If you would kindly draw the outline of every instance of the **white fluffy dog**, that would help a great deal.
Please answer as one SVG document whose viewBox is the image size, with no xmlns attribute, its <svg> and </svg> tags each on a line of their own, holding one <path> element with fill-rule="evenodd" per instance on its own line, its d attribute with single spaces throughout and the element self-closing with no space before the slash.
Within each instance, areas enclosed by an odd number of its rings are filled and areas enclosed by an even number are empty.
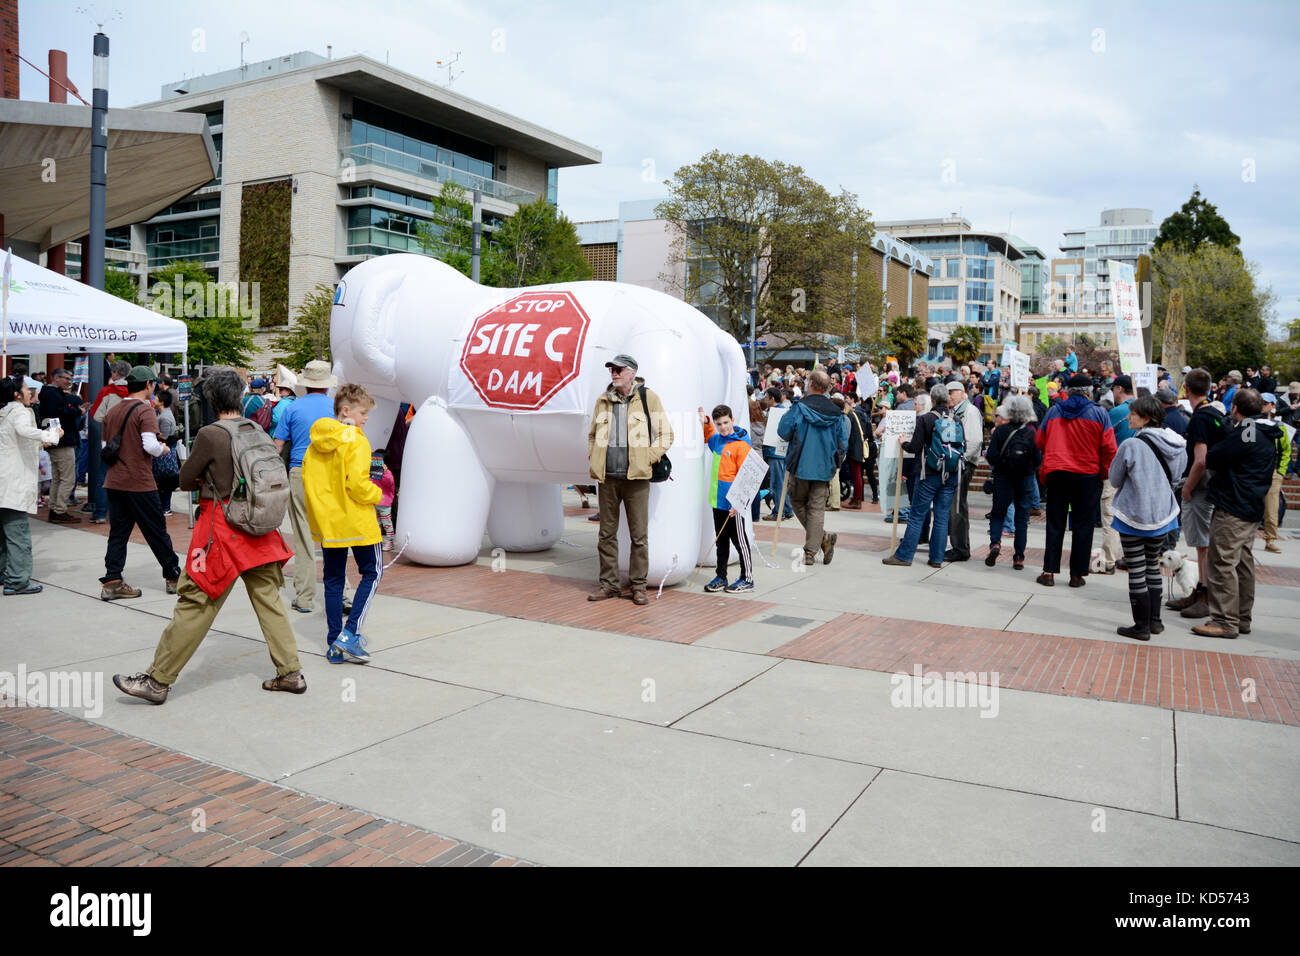
<svg viewBox="0 0 1300 956">
<path fill-rule="evenodd" d="M 1198 582 L 1198 570 L 1197 563 L 1178 551 L 1170 549 L 1162 554 L 1159 561 L 1162 574 L 1170 578 L 1171 597 L 1176 600 L 1187 596 L 1194 590 Z"/>
</svg>

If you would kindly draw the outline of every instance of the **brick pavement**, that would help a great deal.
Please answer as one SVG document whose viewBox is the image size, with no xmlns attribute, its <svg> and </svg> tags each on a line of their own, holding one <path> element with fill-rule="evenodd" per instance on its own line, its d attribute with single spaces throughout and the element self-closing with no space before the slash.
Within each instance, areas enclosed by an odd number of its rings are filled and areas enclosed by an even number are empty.
<svg viewBox="0 0 1300 956">
<path fill-rule="evenodd" d="M 3 706 L 14 702 L 0 697 L 0 866 L 245 866 L 532 866 L 525 862 L 413 826 L 395 822 L 244 775 L 49 709 Z"/>
<path fill-rule="evenodd" d="M 1009 689 L 1131 703 L 1300 726 L 1300 662 L 1226 653 L 910 621 L 862 614 L 844 614 L 771 652 L 772 656 L 894 673 L 911 673 L 918 663 L 927 672 L 998 672 L 1000 686 Z M 1245 679 L 1254 680 L 1254 701 L 1243 701 Z"/>
</svg>

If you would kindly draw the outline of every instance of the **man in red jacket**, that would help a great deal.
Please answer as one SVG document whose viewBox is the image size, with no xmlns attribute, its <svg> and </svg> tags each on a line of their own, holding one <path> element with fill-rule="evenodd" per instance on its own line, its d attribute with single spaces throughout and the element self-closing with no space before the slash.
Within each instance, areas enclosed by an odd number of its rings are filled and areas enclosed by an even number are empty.
<svg viewBox="0 0 1300 956">
<path fill-rule="evenodd" d="M 1054 586 L 1054 575 L 1059 572 L 1068 512 L 1073 513 L 1070 562 L 1070 587 L 1083 587 L 1088 574 L 1095 524 L 1099 515 L 1103 478 L 1107 473 L 1118 448 L 1108 414 L 1091 399 L 1093 384 L 1089 376 L 1080 373 L 1071 377 L 1067 382 L 1068 398 L 1050 408 L 1035 438 L 1043 455 L 1042 473 L 1047 485 L 1047 530 L 1043 572 L 1036 581 L 1045 586 Z"/>
</svg>

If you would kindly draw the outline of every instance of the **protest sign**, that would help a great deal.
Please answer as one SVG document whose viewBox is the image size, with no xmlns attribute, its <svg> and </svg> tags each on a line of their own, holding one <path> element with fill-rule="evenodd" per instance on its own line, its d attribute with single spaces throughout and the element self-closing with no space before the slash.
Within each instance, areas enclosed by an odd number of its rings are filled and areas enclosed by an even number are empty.
<svg viewBox="0 0 1300 956">
<path fill-rule="evenodd" d="M 748 515 L 754 498 L 758 493 L 764 477 L 768 470 L 768 466 L 761 456 L 751 449 L 751 453 L 747 454 L 730 486 L 725 500 L 740 514 Z M 775 493 L 780 494 L 778 489 Z"/>
</svg>

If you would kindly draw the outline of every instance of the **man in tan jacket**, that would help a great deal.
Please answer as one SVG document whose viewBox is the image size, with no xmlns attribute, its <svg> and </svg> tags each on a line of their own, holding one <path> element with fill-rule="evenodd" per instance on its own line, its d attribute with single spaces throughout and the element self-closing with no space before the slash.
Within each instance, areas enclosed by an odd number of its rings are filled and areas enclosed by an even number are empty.
<svg viewBox="0 0 1300 956">
<path fill-rule="evenodd" d="M 629 573 L 633 601 L 638 605 L 649 604 L 646 591 L 649 560 L 647 537 L 649 488 L 653 464 L 663 457 L 673 442 L 673 432 L 659 397 L 636 376 L 638 365 L 633 357 L 621 353 L 605 364 L 611 370 L 611 384 L 597 399 L 589 433 L 589 461 L 591 477 L 598 483 L 600 527 L 598 552 L 600 559 L 600 586 L 587 597 L 591 602 L 622 596 L 618 566 L 619 503 L 626 514 L 631 542 Z"/>
</svg>

